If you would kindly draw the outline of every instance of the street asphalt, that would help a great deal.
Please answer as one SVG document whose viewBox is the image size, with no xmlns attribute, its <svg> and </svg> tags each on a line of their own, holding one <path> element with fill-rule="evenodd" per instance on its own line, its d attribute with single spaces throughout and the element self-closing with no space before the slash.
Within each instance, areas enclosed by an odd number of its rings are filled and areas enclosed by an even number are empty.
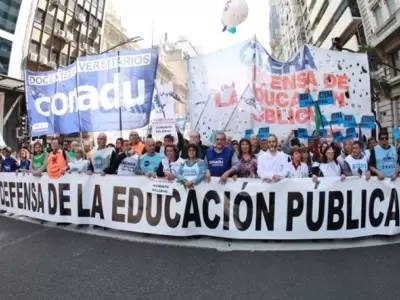
<svg viewBox="0 0 400 300">
<path fill-rule="evenodd" d="M 213 250 L 131 242 L 52 228 L 0 216 L 0 299 L 43 300 L 59 300 L 148 299 L 177 300 L 200 299 L 209 300 L 214 299 L 317 300 L 377 300 L 393 300 L 400 299 L 399 277 L 400 257 L 400 244 L 394 245 L 340 250 L 271 252 L 221 252 Z"/>
</svg>

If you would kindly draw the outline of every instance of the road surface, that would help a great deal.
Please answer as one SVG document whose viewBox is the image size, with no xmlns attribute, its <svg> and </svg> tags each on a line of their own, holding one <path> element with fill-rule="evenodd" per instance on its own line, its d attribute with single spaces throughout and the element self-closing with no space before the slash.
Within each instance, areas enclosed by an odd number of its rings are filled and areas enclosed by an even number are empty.
<svg viewBox="0 0 400 300">
<path fill-rule="evenodd" d="M 47 227 L 0 216 L 0 299 L 43 300 L 96 300 L 133 299 L 190 300 L 199 299 L 210 300 L 214 299 L 317 300 L 358 300 L 391 300 L 400 299 L 399 277 L 400 255 L 400 244 L 384 246 L 339 250 L 313 251 L 248 252 L 244 251 L 223 252 L 212 250 L 132 242 L 68 231 L 58 228 Z"/>
</svg>

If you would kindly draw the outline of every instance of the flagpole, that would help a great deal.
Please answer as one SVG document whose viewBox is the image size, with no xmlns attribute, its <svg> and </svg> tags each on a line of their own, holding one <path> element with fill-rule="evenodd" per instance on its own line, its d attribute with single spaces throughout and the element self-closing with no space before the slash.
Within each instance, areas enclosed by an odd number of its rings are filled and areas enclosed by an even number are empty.
<svg viewBox="0 0 400 300">
<path fill-rule="evenodd" d="M 210 93 L 203 109 L 201 112 L 201 113 L 197 121 L 196 126 L 195 126 L 193 131 L 196 131 L 198 125 L 205 110 L 208 104 L 211 97 L 211 93 Z"/>
</svg>

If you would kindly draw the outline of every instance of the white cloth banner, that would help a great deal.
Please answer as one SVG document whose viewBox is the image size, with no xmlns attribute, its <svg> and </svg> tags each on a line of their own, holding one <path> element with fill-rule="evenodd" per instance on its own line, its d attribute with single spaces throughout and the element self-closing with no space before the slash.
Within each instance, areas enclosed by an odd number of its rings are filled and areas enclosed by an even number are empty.
<svg viewBox="0 0 400 300">
<path fill-rule="evenodd" d="M 364 179 L 348 178 L 343 182 L 335 178 L 321 179 L 317 189 L 310 179 L 286 179 L 278 183 L 268 184 L 256 179 L 230 181 L 225 185 L 219 185 L 215 177 L 211 183 L 202 183 L 193 190 L 187 190 L 180 184 L 174 184 L 172 196 L 147 193 L 151 189 L 153 182 L 145 177 L 125 177 L 109 175 L 102 177 L 98 175 L 66 175 L 58 180 L 51 180 L 45 174 L 42 178 L 2 173 L 0 177 L 0 209 L 16 214 L 56 222 L 97 225 L 122 230 L 162 235 L 179 236 L 202 235 L 238 239 L 314 239 L 347 238 L 375 235 L 394 235 L 399 233 L 399 200 L 397 189 L 400 185 L 400 181 L 392 182 L 388 180 L 380 181 L 374 178 L 367 183 Z"/>
<path fill-rule="evenodd" d="M 277 61 L 268 54 L 260 43 L 250 40 L 235 46 L 205 55 L 190 58 L 188 64 L 189 77 L 188 84 L 189 113 L 192 129 L 201 132 L 203 140 L 208 140 L 213 129 L 226 129 L 228 135 L 236 139 L 243 137 L 246 129 L 254 129 L 254 133 L 261 127 L 269 126 L 271 132 L 281 137 L 288 135 L 293 129 L 306 128 L 310 131 L 315 129 L 314 113 L 310 107 L 299 108 L 298 97 L 299 93 L 310 92 L 313 100 L 317 100 L 319 91 L 332 91 L 335 103 L 332 105 L 321 105 L 321 111 L 329 122 L 332 113 L 340 112 L 354 116 L 357 122 L 365 115 L 371 115 L 370 75 L 367 55 L 360 53 L 355 53 L 334 51 L 318 48 L 308 45 L 303 46 L 294 57 L 284 62 Z M 342 129 L 342 127 L 334 125 L 333 130 Z"/>
</svg>

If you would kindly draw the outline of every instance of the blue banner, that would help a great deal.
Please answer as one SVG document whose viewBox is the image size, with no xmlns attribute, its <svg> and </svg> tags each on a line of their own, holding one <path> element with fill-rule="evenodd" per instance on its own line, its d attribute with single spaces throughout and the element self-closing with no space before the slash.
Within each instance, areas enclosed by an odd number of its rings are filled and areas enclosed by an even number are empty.
<svg viewBox="0 0 400 300">
<path fill-rule="evenodd" d="M 64 68 L 49 72 L 36 72 L 26 71 L 26 95 L 31 136 L 59 133 L 63 134 L 86 131 L 105 131 L 135 129 L 146 126 L 149 122 L 158 58 L 157 50 L 151 49 L 141 49 L 90 56 L 78 57 L 76 63 Z"/>
</svg>

